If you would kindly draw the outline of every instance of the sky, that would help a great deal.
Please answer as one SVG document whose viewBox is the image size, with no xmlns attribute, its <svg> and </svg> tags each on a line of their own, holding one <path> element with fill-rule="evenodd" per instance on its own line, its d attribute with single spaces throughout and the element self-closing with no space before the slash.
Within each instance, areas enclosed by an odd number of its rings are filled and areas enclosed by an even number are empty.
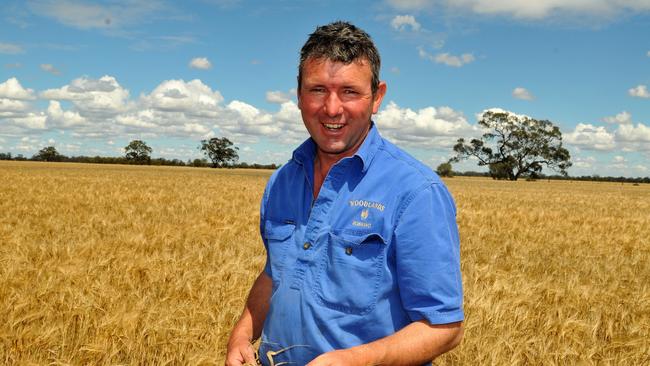
<svg viewBox="0 0 650 366">
<path fill-rule="evenodd" d="M 121 156 L 130 140 L 141 139 L 154 149 L 152 156 L 185 160 L 203 157 L 198 149 L 201 140 L 213 137 L 228 137 L 239 149 L 240 161 L 251 163 L 286 163 L 292 152 L 307 136 L 295 98 L 298 57 L 301 46 L 316 27 L 337 20 L 348 20 L 371 34 L 382 57 L 381 79 L 387 82 L 388 90 L 381 109 L 374 119 L 381 134 L 433 168 L 453 156 L 452 147 L 458 138 L 472 139 L 484 133 L 476 124 L 484 111 L 496 108 L 554 123 L 559 126 L 573 163 L 569 175 L 650 177 L 650 0 L 461 0 L 287 1 L 211 0 L 165 1 L 4 0 L 0 10 L 0 151 L 29 157 L 45 146 L 53 146 L 64 155 Z M 484 171 L 471 160 L 453 166 L 455 170 Z"/>
</svg>

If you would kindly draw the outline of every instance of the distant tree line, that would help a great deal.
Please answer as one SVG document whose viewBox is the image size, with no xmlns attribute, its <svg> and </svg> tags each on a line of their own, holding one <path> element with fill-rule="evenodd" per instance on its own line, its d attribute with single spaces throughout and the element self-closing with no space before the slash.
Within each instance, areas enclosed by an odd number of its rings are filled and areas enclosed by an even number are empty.
<svg viewBox="0 0 650 366">
<path fill-rule="evenodd" d="M 226 137 L 221 138 L 212 138 L 208 140 L 202 140 L 198 148 L 206 157 L 210 158 L 211 162 L 204 158 L 189 159 L 185 161 L 178 159 L 151 158 L 152 149 L 143 140 L 132 140 L 124 149 L 126 155 L 117 157 L 91 156 L 67 156 L 59 153 L 54 146 L 44 147 L 29 159 L 21 154 L 14 156 L 10 153 L 0 153 L 0 160 L 29 161 L 65 162 L 104 164 L 130 164 L 164 166 L 180 166 L 225 168 L 259 169 L 276 169 L 280 166 L 273 164 L 265 164 L 238 162 L 237 148 Z"/>
<path fill-rule="evenodd" d="M 486 131 L 480 139 L 473 139 L 468 143 L 461 137 L 453 148 L 456 154 L 453 158 L 437 167 L 437 173 L 442 177 L 465 176 L 481 176 L 514 181 L 521 177 L 530 180 L 541 179 L 620 182 L 633 183 L 650 183 L 650 177 L 642 178 L 588 176 L 570 177 L 566 171 L 571 165 L 569 152 L 562 145 L 561 131 L 549 121 L 532 119 L 505 112 L 488 111 L 484 113 L 479 123 Z M 152 149 L 143 140 L 132 140 L 124 149 L 125 155 L 120 157 L 84 156 L 74 156 L 68 157 L 59 153 L 54 146 L 46 146 L 29 159 L 20 154 L 13 156 L 9 153 L 0 153 L 0 160 L 22 160 L 108 164 L 127 164 L 231 168 L 278 169 L 279 165 L 238 162 L 238 148 L 228 138 L 213 138 L 201 140 L 198 148 L 206 158 L 183 161 L 179 159 L 151 158 Z M 454 172 L 450 163 L 475 158 L 480 166 L 488 166 L 488 172 Z M 542 167 L 547 167 L 560 174 L 552 175 L 542 174 Z"/>
<path fill-rule="evenodd" d="M 529 181 L 542 180 L 557 180 L 580 181 L 612 182 L 631 183 L 643 183 L 650 184 L 650 177 L 633 177 L 635 178 L 619 176 L 620 177 L 595 175 L 589 176 L 549 175 L 539 174 L 534 177 L 528 176 L 525 179 Z M 498 179 L 493 176 L 493 172 L 461 171 L 453 171 L 450 163 L 441 163 L 436 170 L 440 176 L 445 177 L 463 176 L 468 177 L 490 177 L 494 179 Z"/>
<path fill-rule="evenodd" d="M 638 177 L 636 178 L 593 175 L 591 176 L 576 176 L 550 175 L 539 174 L 536 178 L 527 177 L 528 180 L 565 180 L 588 181 L 616 182 L 627 183 L 643 183 L 650 184 L 650 177 Z M 82 163 L 105 164 L 133 164 L 133 162 L 128 160 L 124 157 L 82 156 L 67 156 L 58 154 L 56 161 Z M 179 159 L 154 158 L 149 160 L 148 165 L 163 166 L 211 167 L 213 165 L 206 158 L 183 161 Z M 439 165 L 437 170 L 440 175 L 446 177 L 460 176 L 477 177 L 491 177 L 491 172 L 463 171 L 453 171 L 451 163 L 443 163 Z M 229 167 L 244 169 L 276 169 L 281 165 L 271 164 L 263 164 L 241 162 L 232 164 Z M 27 161 L 45 161 L 40 157 L 35 156 L 28 158 L 21 154 L 13 155 L 10 153 L 0 153 L 0 160 Z"/>
</svg>

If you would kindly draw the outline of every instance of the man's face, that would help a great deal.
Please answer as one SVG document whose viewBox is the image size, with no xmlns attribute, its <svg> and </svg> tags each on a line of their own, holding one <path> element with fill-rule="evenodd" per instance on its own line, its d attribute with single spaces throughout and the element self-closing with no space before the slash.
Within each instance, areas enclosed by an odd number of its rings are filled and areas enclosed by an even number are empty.
<svg viewBox="0 0 650 366">
<path fill-rule="evenodd" d="M 362 143 L 369 129 L 371 116 L 378 111 L 386 89 L 385 83 L 381 82 L 377 91 L 373 94 L 371 88 L 372 71 L 367 60 L 357 61 L 347 64 L 321 59 L 309 59 L 303 64 L 302 75 L 302 81 L 298 97 L 298 105 L 301 111 L 303 121 L 309 133 L 318 146 L 319 154 L 325 153 L 329 157 L 338 160 L 344 157 L 353 155 Z"/>
</svg>

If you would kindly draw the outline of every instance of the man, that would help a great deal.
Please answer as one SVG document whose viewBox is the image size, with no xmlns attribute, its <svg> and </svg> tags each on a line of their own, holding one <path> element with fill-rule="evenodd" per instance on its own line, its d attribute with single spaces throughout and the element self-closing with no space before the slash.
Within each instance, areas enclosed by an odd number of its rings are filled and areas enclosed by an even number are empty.
<svg viewBox="0 0 650 366">
<path fill-rule="evenodd" d="M 459 243 L 453 200 L 437 175 L 428 168 L 380 136 L 370 117 L 379 110 L 387 85 L 379 79 L 380 58 L 374 44 L 365 32 L 348 23 L 336 22 L 316 29 L 302 48 L 298 78 L 298 103 L 304 123 L 311 137 L 295 150 L 292 159 L 270 177 L 262 200 L 260 229 L 267 252 L 267 264 L 253 285 L 244 310 L 229 339 L 226 366 L 255 363 L 251 342 L 261 336 L 259 355 L 263 365 L 286 363 L 300 365 L 422 365 L 456 346 L 462 337 L 462 289 L 459 259 Z"/>
</svg>

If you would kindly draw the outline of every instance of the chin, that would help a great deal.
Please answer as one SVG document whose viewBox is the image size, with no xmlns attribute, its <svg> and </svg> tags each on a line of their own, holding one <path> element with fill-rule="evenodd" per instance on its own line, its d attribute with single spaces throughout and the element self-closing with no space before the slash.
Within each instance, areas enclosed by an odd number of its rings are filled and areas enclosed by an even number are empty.
<svg viewBox="0 0 650 366">
<path fill-rule="evenodd" d="M 317 143 L 319 149 L 324 152 L 329 153 L 338 153 L 345 149 L 344 148 L 343 144 L 341 144 L 337 142 L 325 141 L 321 141 L 321 143 Z"/>
</svg>

